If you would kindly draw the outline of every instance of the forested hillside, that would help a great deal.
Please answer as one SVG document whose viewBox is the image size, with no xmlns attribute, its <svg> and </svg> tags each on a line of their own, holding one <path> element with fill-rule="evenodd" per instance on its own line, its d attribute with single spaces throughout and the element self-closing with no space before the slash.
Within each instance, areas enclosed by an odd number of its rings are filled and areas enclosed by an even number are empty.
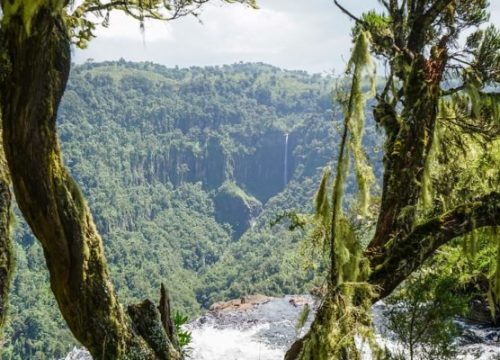
<svg viewBox="0 0 500 360">
<path fill-rule="evenodd" d="M 150 63 L 118 62 L 88 63 L 74 67 L 59 113 L 59 131 L 66 163 L 83 190 L 103 238 L 114 284 L 123 303 L 128 304 L 148 297 L 157 299 L 161 281 L 168 285 L 176 309 L 194 316 L 215 301 L 255 293 L 270 295 L 305 293 L 315 284 L 314 273 L 305 269 L 298 250 L 301 233 L 288 231 L 286 222 L 270 228 L 270 222 L 285 210 L 306 211 L 317 188 L 323 167 L 334 158 L 338 134 L 332 102 L 333 78 L 296 71 L 286 71 L 263 64 L 239 64 L 221 67 L 172 69 Z M 74 341 L 62 320 L 49 286 L 41 248 L 20 220 L 15 231 L 17 261 L 11 300 L 10 314 L 2 359 L 52 358 L 63 355 Z M 381 142 L 373 126 L 368 128 L 365 143 L 372 152 L 368 155 L 380 173 L 377 146 Z"/>
</svg>

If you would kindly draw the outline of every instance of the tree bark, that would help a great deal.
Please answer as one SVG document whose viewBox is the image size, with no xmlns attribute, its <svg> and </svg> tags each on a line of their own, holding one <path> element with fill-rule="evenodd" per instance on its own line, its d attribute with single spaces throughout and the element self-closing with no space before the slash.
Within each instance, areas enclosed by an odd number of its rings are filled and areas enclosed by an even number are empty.
<svg viewBox="0 0 500 360">
<path fill-rule="evenodd" d="M 73 334 L 90 352 L 97 359 L 179 359 L 181 354 L 168 342 L 161 343 L 161 350 L 158 343 L 151 343 L 151 328 L 157 323 L 158 336 L 165 336 L 156 309 L 136 324 L 125 313 L 115 294 L 109 275 L 101 238 L 96 229 L 89 209 L 77 185 L 64 167 L 56 132 L 56 120 L 57 110 L 68 78 L 70 66 L 70 43 L 61 13 L 42 6 L 31 20 L 31 31 L 27 33 L 23 18 L 18 14 L 11 15 L 5 29 L 4 44 L 13 66 L 1 91 L 1 101 L 3 120 L 3 135 L 6 156 L 17 201 L 22 212 L 33 232 L 42 245 L 50 275 L 51 287 L 63 316 Z"/>
<path fill-rule="evenodd" d="M 441 72 L 436 76 L 428 70 L 427 64 L 433 60 L 427 60 L 422 56 L 418 56 L 410 62 L 411 67 L 404 86 L 404 97 L 406 101 L 401 117 L 404 122 L 398 128 L 398 133 L 386 151 L 382 199 L 375 235 L 368 247 L 370 251 L 377 252 L 383 251 L 382 248 L 389 240 L 402 237 L 410 233 L 421 191 L 421 182 L 427 156 L 432 143 L 433 134 L 438 110 L 439 96 L 439 85 L 441 78 Z"/>
<path fill-rule="evenodd" d="M 12 220 L 11 201 L 10 182 L 7 164 L 6 163 L 3 148 L 0 140 L 0 344 L 2 339 L 2 331 L 6 321 L 8 305 L 8 298 L 11 280 L 14 269 L 14 258 L 11 240 L 10 227 Z"/>
</svg>

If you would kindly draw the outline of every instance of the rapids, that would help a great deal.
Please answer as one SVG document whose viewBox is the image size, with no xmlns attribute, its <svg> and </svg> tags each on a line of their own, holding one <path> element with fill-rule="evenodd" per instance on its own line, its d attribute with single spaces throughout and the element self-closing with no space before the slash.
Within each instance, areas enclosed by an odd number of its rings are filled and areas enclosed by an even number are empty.
<svg viewBox="0 0 500 360">
<path fill-rule="evenodd" d="M 307 302 L 314 309 L 314 299 L 310 296 L 286 296 L 282 298 L 272 298 L 244 310 L 239 310 L 234 307 L 209 312 L 189 324 L 186 328 L 192 332 L 192 342 L 190 352 L 191 359 L 196 360 L 282 360 L 286 350 L 294 340 L 305 332 L 310 325 L 314 316 L 314 311 L 311 312 L 303 329 L 298 332 L 295 328 L 299 314 Z M 456 359 L 465 360 L 500 360 L 500 328 L 468 323 L 462 320 L 457 320 L 462 329 L 462 335 L 456 339 L 459 353 Z M 385 305 L 382 301 L 373 306 L 374 321 L 379 343 L 392 351 L 403 351 L 392 334 L 388 333 L 384 328 L 384 314 Z M 87 360 L 91 359 L 86 351 L 76 348 L 63 360 Z M 369 355 L 365 355 L 364 360 L 370 360 Z"/>
</svg>

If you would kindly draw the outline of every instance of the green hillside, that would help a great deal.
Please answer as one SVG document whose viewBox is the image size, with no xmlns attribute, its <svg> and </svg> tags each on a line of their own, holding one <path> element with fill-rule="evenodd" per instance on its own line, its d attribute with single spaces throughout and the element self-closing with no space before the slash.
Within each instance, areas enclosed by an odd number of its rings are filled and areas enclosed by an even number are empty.
<svg viewBox="0 0 500 360">
<path fill-rule="evenodd" d="M 83 190 L 104 240 L 108 262 L 114 283 L 122 302 L 126 304 L 157 297 L 161 281 L 168 285 L 176 309 L 194 316 L 215 301 L 253 293 L 276 295 L 307 292 L 315 282 L 314 273 L 305 270 L 298 251 L 301 233 L 290 233 L 284 223 L 271 228 L 269 223 L 285 210 L 307 211 L 324 166 L 335 157 L 337 133 L 331 101 L 333 78 L 299 71 L 287 71 L 263 64 L 238 64 L 220 67 L 172 69 L 150 63 L 119 62 L 89 63 L 74 67 L 59 113 L 59 132 L 66 163 Z M 61 317 L 50 290 L 42 250 L 23 222 L 19 220 L 15 233 L 17 262 L 11 298 L 10 321 L 6 330 L 3 359 L 52 359 L 63 355 L 74 343 Z M 366 137 L 367 145 L 375 151 L 380 139 L 372 125 Z M 288 134 L 287 173 L 285 177 L 285 134 Z M 373 151 L 370 156 L 380 173 L 378 153 Z"/>
</svg>

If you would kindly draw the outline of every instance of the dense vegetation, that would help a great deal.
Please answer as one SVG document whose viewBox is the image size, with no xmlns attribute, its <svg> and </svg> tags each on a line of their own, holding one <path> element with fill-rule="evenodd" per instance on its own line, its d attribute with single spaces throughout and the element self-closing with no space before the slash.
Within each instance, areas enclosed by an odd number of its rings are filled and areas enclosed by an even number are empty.
<svg viewBox="0 0 500 360">
<path fill-rule="evenodd" d="M 297 264 L 288 250 L 295 239 L 278 234 L 284 228 L 266 229 L 276 199 L 308 195 L 308 175 L 317 175 L 317 169 L 308 168 L 322 158 L 313 136 L 301 147 L 300 139 L 307 138 L 311 129 L 325 135 L 315 114 L 328 114 L 314 98 L 314 88 L 289 84 L 294 91 L 267 91 L 253 85 L 259 77 L 242 84 L 254 91 L 239 103 L 226 79 L 218 83 L 190 76 L 186 86 L 180 78 L 137 76 L 137 67 L 112 77 L 110 66 L 100 73 L 89 64 L 82 82 L 98 79 L 99 90 L 113 84 L 121 91 L 78 91 L 66 85 L 71 71 L 71 41 L 82 48 L 94 35 L 95 24 L 107 25 L 110 11 L 120 11 L 142 22 L 147 18 L 167 20 L 194 13 L 208 0 L 181 2 L 174 0 L 144 2 L 140 0 L 106 3 L 90 0 L 76 6 L 71 1 L 15 0 L 3 3 L 0 33 L 0 101 L 4 158 L 0 159 L 2 194 L 0 228 L 0 321 L 2 327 L 12 275 L 12 248 L 10 244 L 10 183 L 20 211 L 41 245 L 53 295 L 69 329 L 94 357 L 106 359 L 183 359 L 175 334 L 169 300 L 163 284 L 158 308 L 149 298 L 152 290 L 129 291 L 119 281 L 139 287 L 145 280 L 126 277 L 128 267 L 142 267 L 151 275 L 157 267 L 148 267 L 152 249 L 170 263 L 158 271 L 174 291 L 192 284 L 198 305 L 210 303 L 219 288 L 226 290 L 219 295 L 246 293 L 247 283 L 232 286 L 232 277 L 246 275 L 245 266 L 254 265 L 247 253 L 263 243 L 281 246 L 278 252 L 264 251 L 255 261 L 264 277 L 251 277 L 252 282 L 269 291 L 298 285 L 288 277 L 274 279 L 273 274 Z M 360 358 L 355 336 L 366 338 L 378 354 L 371 326 L 370 304 L 391 294 L 414 273 L 440 259 L 433 256 L 465 237 L 463 251 L 479 268 L 479 276 L 472 275 L 472 286 L 485 279 L 490 312 L 495 320 L 500 305 L 500 256 L 488 261 L 476 257 L 478 243 L 500 251 L 496 228 L 500 223 L 500 198 L 497 169 L 499 100 L 500 33 L 494 26 L 484 27 L 489 16 L 487 0 L 446 0 L 380 1 L 383 13 L 368 12 L 358 17 L 334 0 L 336 7 L 355 22 L 352 53 L 339 99 L 343 117 L 340 140 L 333 135 L 326 144 L 339 143 L 337 155 L 331 148 L 321 165 L 336 154 L 335 172 L 325 171 L 317 193 L 315 215 L 303 217 L 292 211 L 283 214 L 300 225 L 309 222 L 310 237 L 326 259 L 324 298 L 308 333 L 291 346 L 285 359 L 320 360 Z M 365 99 L 375 96 L 374 117 L 386 136 L 383 148 L 384 174 L 378 194 L 364 135 L 366 128 Z M 454 171 L 460 154 L 478 148 L 491 165 L 465 159 L 467 164 L 485 171 L 478 184 L 467 184 L 460 194 L 460 185 L 474 177 Z M 118 147 L 131 134 L 102 120 L 123 114 L 137 126 L 134 148 Z M 94 159 L 79 148 L 66 150 L 77 155 L 64 162 L 57 127 L 59 113 L 63 141 L 89 142 Z M 294 155 L 309 154 L 304 164 L 286 159 L 280 171 L 275 156 L 284 138 Z M 374 80 L 373 55 L 387 66 L 382 86 L 363 89 L 363 77 Z M 156 106 L 148 92 L 175 94 L 168 107 Z M 314 126 L 307 126 L 292 113 L 302 104 Z M 247 122 L 246 112 L 275 132 L 270 134 Z M 354 176 L 357 189 L 355 199 L 344 196 Z M 296 273 L 300 283 L 314 282 L 314 273 Z M 99 204 L 96 222 L 84 195 Z M 64 93 L 71 98 L 68 114 L 60 105 Z M 110 270 L 105 252 L 105 242 L 116 267 Z M 93 193 L 103 182 L 117 189 Z M 95 137 L 84 128 L 94 122 L 98 129 Z M 225 0 L 255 7 L 254 0 Z M 137 121 L 153 113 L 158 123 Z M 213 106 L 222 99 L 230 99 L 228 108 Z M 128 102 L 137 87 L 141 101 Z M 125 307 L 118 294 L 137 303 Z M 65 128 L 76 113 L 82 115 L 78 122 Z M 209 236 L 202 230 L 213 228 L 226 223 Z M 147 201 L 149 195 L 160 194 L 161 201 Z M 166 246 L 155 248 L 158 233 Z M 118 239 L 126 239 L 126 245 L 115 250 Z M 91 104 L 88 112 L 79 110 L 81 103 Z M 181 254 L 179 263 L 170 258 L 175 251 Z M 136 203 L 150 206 L 139 214 Z M 199 224 L 198 210 L 209 219 Z M 223 94 L 207 102 L 207 93 Z M 275 255 L 272 263 L 261 264 L 261 260 Z M 45 356 L 29 349 L 25 356 Z M 187 215 L 177 217 L 185 202 Z M 35 257 L 26 256 L 26 264 L 36 263 Z M 174 278 L 168 276 L 175 270 L 185 271 Z M 250 239 L 244 238 L 247 229 L 255 233 Z M 157 146 L 153 135 L 164 135 Z M 283 242 L 273 241 L 273 230 Z M 288 93 L 293 101 L 281 103 Z M 127 174 L 123 179 L 117 175 L 123 169 Z M 293 202 L 278 205 L 286 210 Z M 204 105 L 199 114 L 193 106 Z M 83 193 L 77 181 L 85 183 Z M 313 144 L 313 152 L 303 150 Z M 276 176 L 284 176 L 280 186 Z"/>
<path fill-rule="evenodd" d="M 99 231 L 102 235 L 116 290 L 126 305 L 147 297 L 156 298 L 161 281 L 169 284 L 175 308 L 192 316 L 215 301 L 257 292 L 272 295 L 307 292 L 316 280 L 311 270 L 305 270 L 298 251 L 301 232 L 289 233 L 286 222 L 272 227 L 268 224 L 285 210 L 305 211 L 309 207 L 323 168 L 334 156 L 338 134 L 331 102 L 332 78 L 298 71 L 286 71 L 263 64 L 238 64 L 230 66 L 206 68 L 170 69 L 155 64 L 120 62 L 90 63 L 74 67 L 59 113 L 58 126 L 66 163 L 89 202 Z M 24 359 L 62 356 L 74 341 L 61 318 L 49 287 L 42 251 L 22 220 L 15 227 L 17 265 L 13 283 L 10 320 L 6 331 L 3 358 Z M 380 170 L 375 145 L 381 143 L 372 124 L 364 141 L 379 174 Z M 289 134 L 288 159 L 288 184 L 284 186 L 284 165 L 285 133 Z"/>
</svg>

